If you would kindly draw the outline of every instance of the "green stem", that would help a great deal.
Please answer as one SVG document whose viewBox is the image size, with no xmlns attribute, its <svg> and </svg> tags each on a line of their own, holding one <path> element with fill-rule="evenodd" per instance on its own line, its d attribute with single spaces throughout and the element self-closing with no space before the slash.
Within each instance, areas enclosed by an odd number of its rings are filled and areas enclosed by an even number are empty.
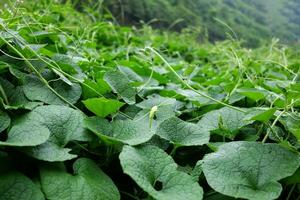
<svg viewBox="0 0 300 200">
<path fill-rule="evenodd" d="M 293 184 L 293 185 L 290 191 L 289 192 L 287 197 L 286 200 L 289 200 L 296 186 L 296 184 Z"/>
<path fill-rule="evenodd" d="M 182 78 L 173 68 L 157 51 L 150 47 L 146 47 L 146 49 L 148 49 L 152 51 L 155 54 L 166 64 L 169 69 L 180 81 L 184 86 L 195 92 L 200 95 L 213 101 L 217 103 L 230 108 L 241 112 L 246 113 L 246 111 L 242 109 L 228 104 L 213 98 L 213 97 L 210 96 L 195 89 L 185 81 Z"/>
<path fill-rule="evenodd" d="M 136 197 L 133 195 L 124 191 L 120 191 L 120 192 L 129 197 L 135 200 L 141 200 L 137 197 Z"/>
<path fill-rule="evenodd" d="M 179 147 L 178 145 L 174 144 L 174 146 L 171 152 L 170 151 L 170 156 L 174 157 L 173 156 L 175 155 L 176 151 Z"/>
</svg>

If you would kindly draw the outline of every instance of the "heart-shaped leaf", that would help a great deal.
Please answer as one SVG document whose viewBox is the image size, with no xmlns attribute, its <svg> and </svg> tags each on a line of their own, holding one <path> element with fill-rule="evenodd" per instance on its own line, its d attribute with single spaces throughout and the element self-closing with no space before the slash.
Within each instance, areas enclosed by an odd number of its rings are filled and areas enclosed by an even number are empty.
<svg viewBox="0 0 300 200">
<path fill-rule="evenodd" d="M 140 147 L 136 148 L 128 146 L 124 146 L 119 158 L 124 172 L 130 176 L 142 189 L 155 199 L 160 200 L 201 200 L 203 193 L 202 188 L 198 184 L 192 177 L 183 172 L 177 170 L 177 165 L 169 155 L 168 155 L 162 150 L 155 146 L 147 145 L 149 146 Z"/>
<path fill-rule="evenodd" d="M 24 121 L 33 121 L 42 125 L 48 128 L 50 132 L 50 136 L 47 142 L 54 144 L 44 144 L 40 146 L 36 147 L 32 149 L 29 148 L 23 149 L 27 154 L 32 156 L 38 159 L 49 161 L 62 161 L 62 157 L 67 160 L 74 157 L 74 155 L 68 154 L 69 150 L 63 148 L 68 142 L 73 141 L 90 141 L 91 137 L 88 132 L 83 126 L 83 122 L 84 116 L 81 112 L 68 107 L 62 106 L 50 105 L 48 106 L 42 106 L 38 107 L 31 112 L 24 116 L 21 120 Z"/>
<path fill-rule="evenodd" d="M 43 194 L 39 188 L 27 177 L 20 173 L 15 171 L 10 171 L 12 172 L 8 172 L 2 173 L 0 175 L 0 199 L 3 200 L 44 200 L 44 198 Z"/>
<path fill-rule="evenodd" d="M 90 199 L 99 200 L 116 200 L 121 199 L 117 188 L 112 181 L 94 162 L 89 159 L 85 158 L 80 158 L 73 164 L 74 175 L 67 173 L 64 168 L 56 164 L 48 165 L 43 166 L 40 171 L 41 175 L 41 185 L 47 199 L 52 200 L 92 200 Z"/>
<path fill-rule="evenodd" d="M 300 156 L 276 144 L 265 144 L 254 142 L 231 142 L 220 146 L 217 152 L 209 154 L 204 157 L 202 167 L 208 184 L 215 190 L 223 194 L 237 198 L 242 198 L 256 200 L 256 199 L 265 200 L 275 199 L 280 195 L 282 188 L 278 181 L 293 174 L 300 165 Z"/>
<path fill-rule="evenodd" d="M 103 98 L 91 98 L 84 101 L 83 102 L 84 104 L 87 108 L 88 109 L 95 114 L 100 117 L 105 117 L 109 115 L 118 111 L 118 110 L 125 104 L 116 100 Z"/>
</svg>

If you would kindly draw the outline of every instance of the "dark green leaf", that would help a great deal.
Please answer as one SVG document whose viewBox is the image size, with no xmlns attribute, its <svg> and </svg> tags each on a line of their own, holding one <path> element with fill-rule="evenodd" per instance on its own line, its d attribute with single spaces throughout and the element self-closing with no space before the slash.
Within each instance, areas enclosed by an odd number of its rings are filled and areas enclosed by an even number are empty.
<svg viewBox="0 0 300 200">
<path fill-rule="evenodd" d="M 155 199 L 160 200 L 201 200 L 203 193 L 202 188 L 198 184 L 192 177 L 183 172 L 177 170 L 177 166 L 173 159 L 169 156 L 162 150 L 157 147 L 149 145 L 147 146 L 136 148 L 128 146 L 124 146 L 119 158 L 120 158 L 121 163 L 124 173 L 128 174 L 142 189 Z M 158 184 L 162 185 L 161 188 L 156 188 L 157 183 Z"/>
</svg>

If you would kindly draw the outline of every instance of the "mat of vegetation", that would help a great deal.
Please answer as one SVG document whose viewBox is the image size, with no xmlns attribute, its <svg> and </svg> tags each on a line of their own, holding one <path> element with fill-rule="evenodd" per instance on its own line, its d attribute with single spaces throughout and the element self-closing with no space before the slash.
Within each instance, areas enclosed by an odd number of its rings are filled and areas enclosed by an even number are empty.
<svg viewBox="0 0 300 200">
<path fill-rule="evenodd" d="M 2 11 L 0 22 L 0 192 L 0 200 L 91 200 L 146 199 L 169 200 L 233 199 L 237 198 L 258 200 L 281 199 L 299 199 L 300 193 L 299 146 L 300 136 L 300 80 L 299 76 L 300 62 L 298 49 L 287 48 L 273 41 L 270 45 L 253 50 L 241 48 L 238 41 L 225 41 L 214 45 L 197 43 L 197 35 L 191 30 L 184 30 L 180 33 L 160 32 L 145 26 L 139 29 L 113 25 L 107 17 L 94 12 L 78 13 L 69 4 L 61 5 L 46 0 L 36 4 L 15 5 Z"/>
</svg>

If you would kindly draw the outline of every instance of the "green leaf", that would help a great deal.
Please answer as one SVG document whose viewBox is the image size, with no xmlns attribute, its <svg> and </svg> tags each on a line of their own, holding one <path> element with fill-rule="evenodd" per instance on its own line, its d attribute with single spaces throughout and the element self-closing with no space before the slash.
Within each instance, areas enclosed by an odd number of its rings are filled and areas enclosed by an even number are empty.
<svg viewBox="0 0 300 200">
<path fill-rule="evenodd" d="M 95 114 L 100 117 L 105 117 L 118 111 L 118 110 L 125 104 L 116 100 L 103 98 L 92 98 L 84 101 L 83 102 L 84 104 L 87 108 L 88 109 Z"/>
<path fill-rule="evenodd" d="M 300 140 L 300 115 L 295 113 L 288 113 L 288 114 L 283 116 L 280 118 L 280 122 L 283 123 L 287 130 L 291 132 L 297 139 L 299 142 Z"/>
<path fill-rule="evenodd" d="M 10 65 L 8 63 L 0 61 L 0 74 L 5 71 L 5 70 L 9 68 Z"/>
<path fill-rule="evenodd" d="M 191 175 L 195 181 L 199 181 L 199 178 L 203 171 L 202 168 L 202 160 L 199 160 L 196 164 L 191 173 Z"/>
<path fill-rule="evenodd" d="M 123 73 L 127 78 L 128 76 L 128 79 L 136 82 L 141 82 L 144 80 L 141 77 L 130 68 L 121 66 L 118 66 L 118 68 L 122 74 Z"/>
<path fill-rule="evenodd" d="M 0 199 L 3 200 L 44 200 L 44 198 L 43 194 L 39 188 L 28 178 L 19 172 L 11 171 L 12 172 L 7 172 L 0 174 Z"/>
<path fill-rule="evenodd" d="M 10 124 L 11 120 L 8 114 L 7 113 L 0 110 L 0 133 L 6 129 Z"/>
<path fill-rule="evenodd" d="M 276 111 L 276 108 L 261 108 L 257 107 L 259 108 L 251 108 L 251 109 L 247 111 L 247 115 L 245 116 L 244 120 L 254 120 L 264 122 L 266 122 L 271 119 Z"/>
<path fill-rule="evenodd" d="M 131 105 L 136 103 L 135 97 L 136 93 L 134 88 L 131 86 L 129 81 L 125 75 L 118 71 L 107 71 L 104 76 L 104 80 L 110 85 L 111 89 L 121 97 L 126 103 Z"/>
<path fill-rule="evenodd" d="M 14 110 L 21 109 L 32 110 L 36 107 L 44 104 L 41 102 L 33 102 L 28 100 L 25 95 L 23 90 L 23 86 L 16 86 L 11 92 L 9 96 L 9 105 L 4 104 L 4 108 L 8 110 Z"/>
<path fill-rule="evenodd" d="M 207 182 L 214 190 L 223 194 L 238 198 L 267 200 L 271 199 L 275 199 L 280 195 L 282 188 L 278 181 L 293 174 L 299 166 L 300 162 L 300 158 L 298 154 L 293 153 L 277 144 L 265 144 L 253 142 L 244 142 L 232 142 L 221 145 L 216 153 L 209 154 L 204 157 L 202 166 Z"/>
<path fill-rule="evenodd" d="M 98 79 L 97 82 L 91 81 L 93 80 L 85 79 L 82 85 L 82 93 L 83 99 L 86 99 L 95 97 L 99 97 L 99 93 L 101 95 L 105 94 L 109 92 L 111 92 L 110 86 L 102 79 Z"/>
<path fill-rule="evenodd" d="M 61 99 L 54 93 L 41 81 L 36 77 L 34 76 L 26 76 L 24 86 L 24 92 L 27 98 L 32 101 L 41 101 L 48 104 L 61 105 L 66 105 L 66 102 L 65 102 Z M 52 88 L 59 94 L 71 103 L 74 104 L 77 102 L 81 95 L 81 88 L 79 84 L 75 84 L 71 85 L 71 86 L 60 80 L 56 81 L 52 84 Z"/>
<path fill-rule="evenodd" d="M 128 146 L 124 146 L 122 151 L 119 157 L 124 173 L 128 174 L 142 189 L 155 199 L 160 200 L 183 200 L 181 199 L 190 200 L 201 200 L 203 193 L 202 189 L 197 182 L 192 179 L 192 177 L 183 172 L 177 170 L 177 165 L 169 155 L 168 155 L 162 150 L 154 146 L 149 145 L 142 147 L 136 148 Z M 157 187 L 162 184 L 161 188 Z"/>
<path fill-rule="evenodd" d="M 150 140 L 154 133 L 150 130 L 148 126 L 138 122 L 130 120 L 120 120 L 114 121 L 110 123 L 105 119 L 98 117 L 91 117 L 85 119 L 85 126 L 90 130 L 100 137 L 101 139 L 105 141 L 120 142 L 126 144 L 132 145 L 136 145 L 144 143 Z"/>
<path fill-rule="evenodd" d="M 296 184 L 300 183 L 300 168 L 298 168 L 295 173 L 291 176 L 288 177 L 283 180 L 286 184 L 290 185 L 292 184 Z"/>
<path fill-rule="evenodd" d="M 143 109 L 150 109 L 155 106 L 159 106 L 157 107 L 171 105 L 174 107 L 176 107 L 176 99 L 172 98 L 170 98 L 162 97 L 158 95 L 153 95 L 155 96 L 149 96 L 148 99 L 141 102 L 135 105 Z"/>
<path fill-rule="evenodd" d="M 61 147 L 54 143 L 50 142 L 46 142 L 42 144 L 34 147 L 25 147 L 19 150 L 21 151 L 28 155 L 37 159 L 40 160 L 51 162 L 59 162 L 63 161 L 70 160 L 77 157 L 77 155 L 72 154 L 68 153 L 72 150 L 70 149 Z"/>
<path fill-rule="evenodd" d="M 74 155 L 68 153 L 69 149 L 62 148 L 71 141 L 91 141 L 91 136 L 88 132 L 83 126 L 83 122 L 84 116 L 81 112 L 68 107 L 62 106 L 50 105 L 48 106 L 42 106 L 38 107 L 31 112 L 21 118 L 21 120 L 25 121 L 34 121 L 46 127 L 50 130 L 50 136 L 47 142 L 54 144 L 43 144 L 32 149 L 28 148 L 24 149 L 25 152 L 30 155 L 41 160 L 52 161 L 62 161 L 63 159 L 68 160 L 74 157 Z"/>
<path fill-rule="evenodd" d="M 164 121 L 159 125 L 157 129 L 156 134 L 163 138 L 172 142 L 176 145 L 181 146 L 193 146 L 207 144 L 209 141 L 210 135 L 209 131 L 206 130 L 195 124 L 189 123 L 175 117 L 173 117 Z"/>
<path fill-rule="evenodd" d="M 73 164 L 74 175 L 67 173 L 63 168 L 58 165 L 47 165 L 42 167 L 40 171 L 41 175 L 41 185 L 47 199 L 52 200 L 92 200 L 116 200 L 121 199 L 117 188 L 112 181 L 92 160 L 85 158 L 80 158 Z"/>
<path fill-rule="evenodd" d="M 45 126 L 49 129 L 51 134 L 49 140 L 50 141 L 61 146 L 65 145 L 70 141 L 74 140 L 81 141 L 89 141 L 91 138 L 87 130 L 83 126 L 84 114 L 81 112 L 65 106 L 47 105 L 49 106 L 42 106 L 38 107 L 31 112 L 24 116 L 25 119 L 37 122 Z"/>
<path fill-rule="evenodd" d="M 266 91 L 254 88 L 241 88 L 237 90 L 237 92 L 253 100 L 257 101 L 265 98 L 267 94 L 267 92 Z"/>
<path fill-rule="evenodd" d="M 4 142 L 0 142 L 0 146 L 21 146 L 19 147 L 26 146 L 36 146 L 43 143 L 47 141 L 50 135 L 48 128 L 33 121 L 29 122 L 22 122 L 17 124 L 12 127 L 8 133 L 8 137 L 6 141 Z"/>
<path fill-rule="evenodd" d="M 246 114 L 240 111 L 235 110 L 227 107 L 225 107 L 218 110 L 215 110 L 208 113 L 203 116 L 202 118 L 198 123 L 199 126 L 203 129 L 210 131 L 214 131 L 218 130 L 222 132 L 215 132 L 217 133 L 225 136 L 232 139 L 235 137 L 238 132 L 239 129 L 253 122 L 251 121 L 245 121 L 243 120 Z"/>
</svg>

